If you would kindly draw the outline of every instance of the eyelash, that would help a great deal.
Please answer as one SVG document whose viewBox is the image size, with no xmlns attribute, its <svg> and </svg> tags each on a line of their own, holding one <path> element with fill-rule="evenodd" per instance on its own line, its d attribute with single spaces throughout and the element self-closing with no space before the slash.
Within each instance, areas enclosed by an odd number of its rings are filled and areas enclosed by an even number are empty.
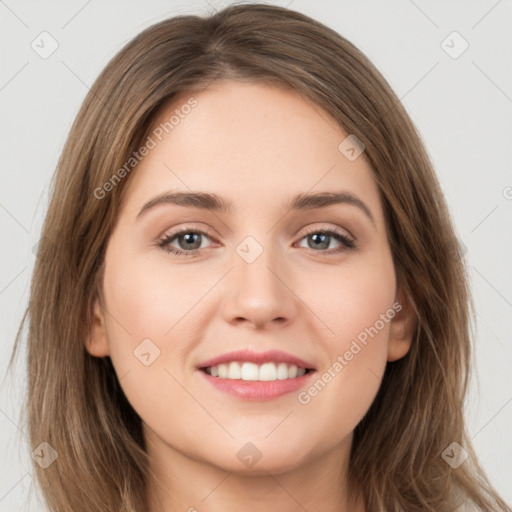
<svg viewBox="0 0 512 512">
<path fill-rule="evenodd" d="M 170 254 L 177 256 L 190 257 L 194 257 L 198 256 L 202 249 L 195 249 L 187 251 L 170 248 L 169 244 L 180 236 L 182 235 L 191 233 L 203 235 L 212 240 L 212 237 L 208 231 L 204 231 L 199 229 L 193 229 L 185 227 L 179 231 L 166 235 L 157 242 L 157 246 Z M 326 230 L 309 228 L 300 239 L 300 241 L 313 234 L 319 234 L 326 235 L 333 238 L 342 244 L 340 248 L 328 251 L 324 250 L 317 251 L 313 249 L 310 250 L 324 254 L 328 256 L 333 256 L 340 253 L 353 250 L 357 248 L 355 240 L 334 230 L 324 229 Z"/>
</svg>

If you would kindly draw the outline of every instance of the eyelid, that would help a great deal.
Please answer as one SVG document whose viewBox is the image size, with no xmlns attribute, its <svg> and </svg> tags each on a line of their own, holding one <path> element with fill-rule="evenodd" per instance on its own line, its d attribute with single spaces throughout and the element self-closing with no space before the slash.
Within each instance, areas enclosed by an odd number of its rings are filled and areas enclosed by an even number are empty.
<svg viewBox="0 0 512 512">
<path fill-rule="evenodd" d="M 205 235 L 212 240 L 216 238 L 212 231 L 207 225 L 205 228 L 185 224 L 182 226 L 170 231 L 166 231 L 158 237 L 158 241 L 160 241 L 167 238 L 174 237 L 185 232 L 197 232 Z M 330 231 L 349 238 L 353 241 L 357 240 L 350 231 L 345 228 L 341 228 L 338 226 L 325 226 L 327 225 L 320 226 L 314 225 L 316 226 L 309 226 L 299 233 L 299 240 L 308 235 L 314 233 Z M 341 229 L 344 232 L 340 232 Z"/>
<path fill-rule="evenodd" d="M 216 237 L 212 234 L 212 230 L 208 227 L 200 227 L 184 224 L 178 228 L 169 230 L 166 230 L 163 234 L 158 237 L 158 241 L 166 238 L 173 237 L 180 234 L 190 232 L 195 232 L 203 234 L 207 236 L 212 239 Z"/>
<path fill-rule="evenodd" d="M 301 233 L 301 239 L 305 236 L 313 233 L 324 232 L 332 232 L 350 239 L 355 242 L 356 238 L 348 229 L 337 226 L 332 226 L 328 225 L 320 226 L 315 225 L 314 227 L 309 226 L 305 228 Z"/>
</svg>

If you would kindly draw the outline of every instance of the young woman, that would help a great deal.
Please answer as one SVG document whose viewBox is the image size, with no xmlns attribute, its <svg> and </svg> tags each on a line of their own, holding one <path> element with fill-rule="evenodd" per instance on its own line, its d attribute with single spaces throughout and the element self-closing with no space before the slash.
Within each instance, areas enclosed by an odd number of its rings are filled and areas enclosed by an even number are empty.
<svg viewBox="0 0 512 512">
<path fill-rule="evenodd" d="M 89 92 L 73 126 L 59 162 L 32 283 L 28 313 L 29 429 L 38 480 L 51 511 L 186 511 L 398 511 L 509 510 L 487 480 L 476 459 L 464 425 L 463 406 L 470 360 L 468 289 L 455 235 L 440 188 L 418 133 L 390 86 L 362 53 L 340 35 L 302 14 L 282 8 L 258 4 L 231 6 L 210 17 L 182 16 L 162 21 L 139 34 L 108 64 Z"/>
</svg>

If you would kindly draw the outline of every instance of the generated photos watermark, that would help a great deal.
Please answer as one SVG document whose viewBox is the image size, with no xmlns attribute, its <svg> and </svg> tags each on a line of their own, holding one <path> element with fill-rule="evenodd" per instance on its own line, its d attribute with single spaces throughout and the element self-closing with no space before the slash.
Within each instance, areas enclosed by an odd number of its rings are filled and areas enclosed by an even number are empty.
<svg viewBox="0 0 512 512">
<path fill-rule="evenodd" d="M 127 160 L 101 187 L 97 187 L 94 191 L 94 197 L 100 200 L 105 198 L 107 194 L 113 190 L 121 181 L 124 178 L 149 154 L 151 150 L 155 148 L 159 142 L 177 126 L 189 115 L 193 108 L 197 106 L 198 102 L 194 97 L 190 97 L 180 108 L 175 109 L 167 121 L 160 123 L 151 133 L 147 138 L 145 142 L 138 150 L 133 152 Z"/>
<path fill-rule="evenodd" d="M 348 350 L 338 356 L 331 366 L 325 370 L 313 384 L 308 389 L 298 393 L 297 398 L 300 404 L 305 405 L 309 404 L 314 397 L 318 395 L 326 386 L 330 382 L 368 345 L 369 340 L 374 338 L 402 309 L 402 305 L 396 301 L 385 313 L 381 314 L 374 324 L 362 330 L 352 342 Z"/>
</svg>

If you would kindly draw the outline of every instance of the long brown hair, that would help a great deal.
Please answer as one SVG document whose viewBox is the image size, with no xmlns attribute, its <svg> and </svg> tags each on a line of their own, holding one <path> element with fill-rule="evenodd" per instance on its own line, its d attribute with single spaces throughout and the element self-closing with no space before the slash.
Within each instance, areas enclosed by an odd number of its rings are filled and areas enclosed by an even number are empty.
<svg viewBox="0 0 512 512">
<path fill-rule="evenodd" d="M 418 319 L 409 355 L 388 364 L 378 395 L 354 434 L 349 473 L 350 489 L 363 494 L 368 511 L 449 511 L 466 502 L 484 511 L 508 510 L 486 478 L 476 458 L 464 425 L 463 408 L 470 366 L 470 302 L 464 266 L 442 193 L 422 141 L 401 103 L 381 74 L 355 46 L 331 29 L 304 15 L 275 5 L 233 5 L 209 17 L 178 16 L 153 25 L 135 37 L 109 63 L 89 91 L 73 125 L 58 164 L 31 285 L 30 301 L 16 340 L 18 347 L 23 326 L 28 320 L 28 428 L 32 449 L 45 441 L 58 453 L 58 459 L 46 469 L 34 464 L 40 486 L 52 511 L 64 512 L 147 511 L 145 496 L 148 466 L 140 420 L 124 396 L 109 358 L 92 358 L 85 349 L 85 338 L 90 329 L 94 300 L 101 292 L 103 258 L 131 173 L 100 198 L 97 192 L 145 141 L 157 114 L 177 94 L 199 90 L 220 77 L 289 85 L 306 100 L 323 108 L 349 133 L 361 140 L 380 192 L 399 285 L 413 299 Z M 470 457 L 455 470 L 444 459 L 441 453 L 455 441 L 466 450 Z"/>
</svg>

